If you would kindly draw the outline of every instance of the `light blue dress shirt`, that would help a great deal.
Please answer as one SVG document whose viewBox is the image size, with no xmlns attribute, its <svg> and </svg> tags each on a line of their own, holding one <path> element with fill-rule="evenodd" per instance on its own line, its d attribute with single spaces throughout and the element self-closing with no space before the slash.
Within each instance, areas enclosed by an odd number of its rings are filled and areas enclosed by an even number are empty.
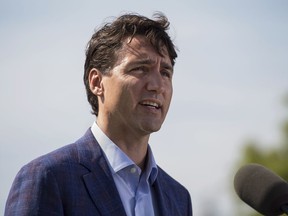
<svg viewBox="0 0 288 216">
<path fill-rule="evenodd" d="M 128 216 L 154 216 L 158 215 L 157 210 L 157 205 L 153 191 L 152 186 L 153 183 L 156 179 L 158 171 L 157 166 L 152 153 L 149 145 L 148 148 L 147 160 L 145 170 L 141 171 L 141 170 L 121 149 L 108 138 L 98 126 L 95 121 L 91 128 L 92 133 L 97 140 L 103 151 L 110 166 L 111 171 L 117 188 L 127 215 Z"/>
</svg>

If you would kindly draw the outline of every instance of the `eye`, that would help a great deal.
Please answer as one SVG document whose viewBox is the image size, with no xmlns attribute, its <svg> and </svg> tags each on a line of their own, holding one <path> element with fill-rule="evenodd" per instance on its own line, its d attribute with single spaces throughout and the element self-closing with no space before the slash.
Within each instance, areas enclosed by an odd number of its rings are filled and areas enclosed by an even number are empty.
<svg viewBox="0 0 288 216">
<path fill-rule="evenodd" d="M 167 70 L 163 70 L 161 73 L 161 75 L 170 79 L 172 78 L 172 72 Z"/>
<path fill-rule="evenodd" d="M 144 66 L 138 66 L 133 68 L 129 71 L 132 72 L 139 72 L 137 73 L 142 72 L 147 72 L 148 70 L 148 68 Z"/>
</svg>

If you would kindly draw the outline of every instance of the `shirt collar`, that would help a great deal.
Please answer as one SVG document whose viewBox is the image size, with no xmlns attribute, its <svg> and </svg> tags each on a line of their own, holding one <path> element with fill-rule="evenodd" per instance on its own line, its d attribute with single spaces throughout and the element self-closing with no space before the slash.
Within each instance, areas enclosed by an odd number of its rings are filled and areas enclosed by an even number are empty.
<svg viewBox="0 0 288 216">
<path fill-rule="evenodd" d="M 98 142 L 105 155 L 112 172 L 115 173 L 127 167 L 132 165 L 136 166 L 136 164 L 112 141 L 111 141 L 99 127 L 96 123 L 97 122 L 94 122 L 91 128 L 91 130 L 95 138 Z M 146 166 L 145 171 L 143 174 L 145 175 L 146 180 L 149 180 L 151 184 L 156 180 L 158 172 L 158 169 L 151 149 L 149 145 L 148 146 L 147 162 Z"/>
</svg>

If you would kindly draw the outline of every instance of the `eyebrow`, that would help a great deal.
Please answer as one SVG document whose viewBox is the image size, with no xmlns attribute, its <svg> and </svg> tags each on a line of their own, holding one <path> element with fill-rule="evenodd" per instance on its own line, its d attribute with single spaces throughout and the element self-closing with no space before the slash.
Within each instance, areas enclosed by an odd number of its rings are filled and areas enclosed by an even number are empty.
<svg viewBox="0 0 288 216">
<path fill-rule="evenodd" d="M 141 60 L 136 60 L 130 63 L 129 65 L 151 65 L 155 63 L 156 62 L 151 59 L 139 59 Z M 173 74 L 174 68 L 173 70 L 173 66 L 166 62 L 161 61 L 163 62 L 161 62 L 161 67 L 166 68 L 164 69 L 170 70 Z"/>
</svg>

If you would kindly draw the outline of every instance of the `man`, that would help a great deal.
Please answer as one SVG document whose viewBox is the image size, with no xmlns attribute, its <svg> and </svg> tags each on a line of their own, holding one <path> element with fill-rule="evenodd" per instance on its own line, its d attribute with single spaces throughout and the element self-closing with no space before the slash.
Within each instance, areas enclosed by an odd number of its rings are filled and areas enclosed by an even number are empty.
<svg viewBox="0 0 288 216">
<path fill-rule="evenodd" d="M 88 100 L 96 116 L 96 121 L 83 137 L 74 143 L 34 160 L 20 170 L 13 184 L 6 204 L 5 215 L 30 215 L 70 215 L 141 216 L 161 215 L 166 216 L 192 216 L 192 208 L 190 196 L 186 189 L 156 165 L 153 155 L 148 143 L 150 134 L 159 130 L 166 116 L 170 103 L 173 90 L 172 86 L 173 68 L 177 55 L 173 44 L 167 32 L 169 25 L 167 18 L 163 15 L 159 14 L 152 20 L 142 16 L 133 14 L 128 14 L 118 17 L 114 22 L 106 24 L 93 35 L 87 46 L 84 79 Z"/>
</svg>

